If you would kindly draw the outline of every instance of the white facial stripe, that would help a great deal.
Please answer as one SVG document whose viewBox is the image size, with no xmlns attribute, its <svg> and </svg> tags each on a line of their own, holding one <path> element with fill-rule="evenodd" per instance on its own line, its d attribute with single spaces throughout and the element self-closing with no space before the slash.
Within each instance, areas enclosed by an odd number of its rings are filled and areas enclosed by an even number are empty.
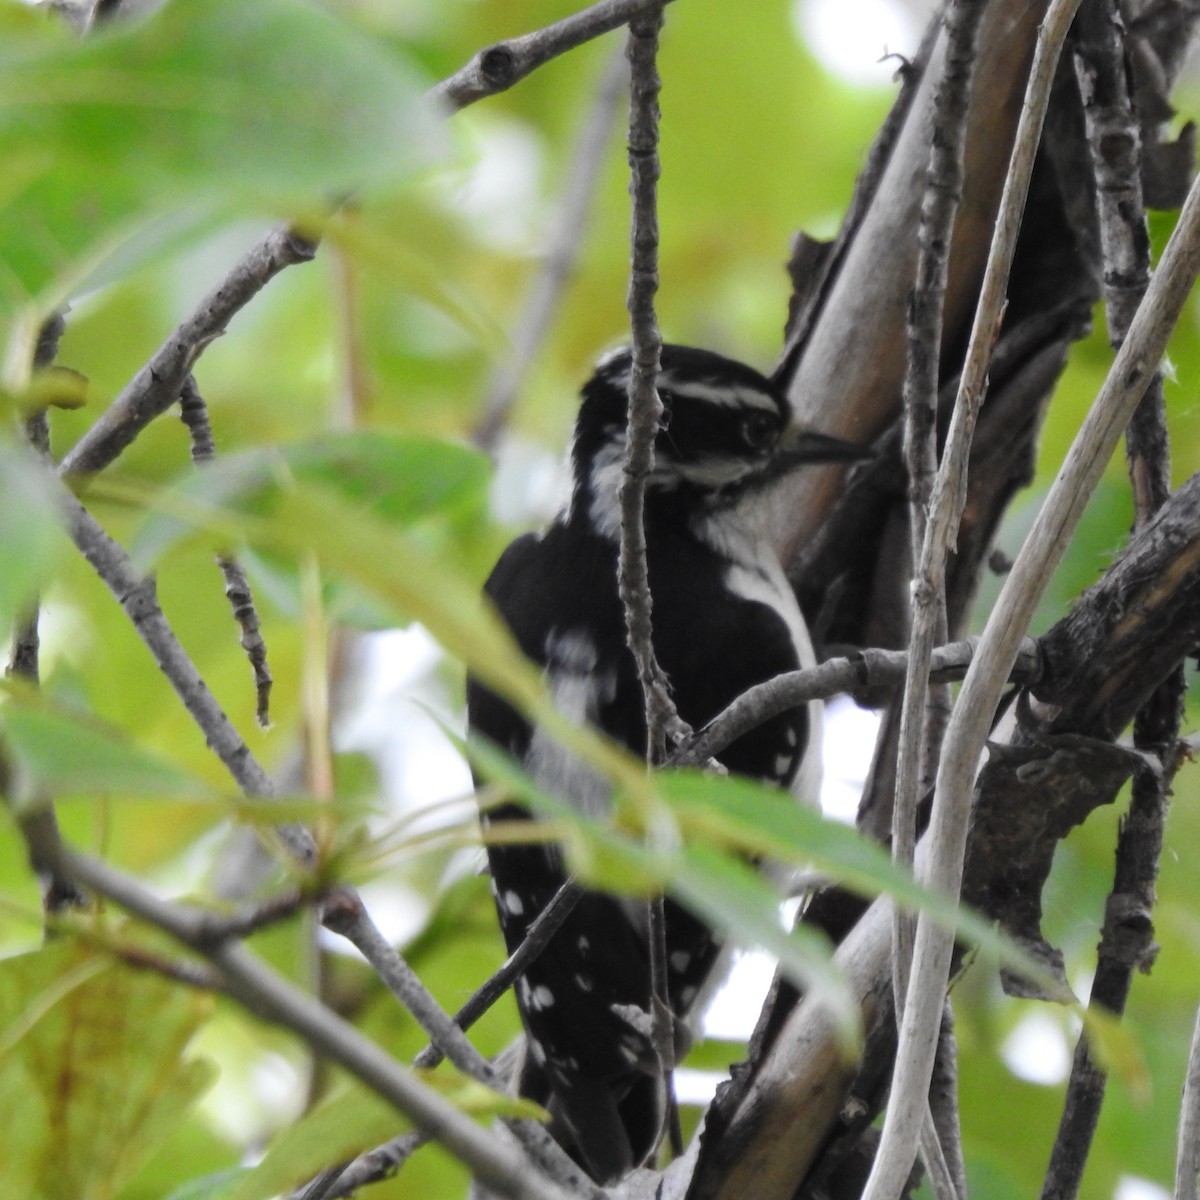
<svg viewBox="0 0 1200 1200">
<path fill-rule="evenodd" d="M 675 474 L 689 482 L 705 488 L 720 489 L 743 478 L 757 469 L 759 464 L 753 462 L 731 458 L 710 457 L 693 462 L 674 463 Z"/>
<path fill-rule="evenodd" d="M 731 386 L 726 383 L 715 383 L 693 376 L 681 376 L 675 371 L 666 369 L 659 372 L 657 383 L 660 392 L 669 392 L 674 396 L 708 403 L 724 407 L 757 409 L 778 415 L 780 411 L 777 399 L 770 394 L 752 386 Z M 607 369 L 627 351 L 617 350 L 601 358 L 597 365 L 597 373 L 605 376 L 609 383 L 625 392 L 629 389 L 632 368 L 627 362 L 623 370 L 615 373 Z"/>
<path fill-rule="evenodd" d="M 674 373 L 668 371 L 661 374 L 659 378 L 660 391 L 668 391 L 676 397 L 704 402 L 723 407 L 755 409 L 766 411 L 775 415 L 779 415 L 779 406 L 774 397 L 757 389 L 746 387 L 715 386 L 698 379 L 678 379 Z"/>
</svg>

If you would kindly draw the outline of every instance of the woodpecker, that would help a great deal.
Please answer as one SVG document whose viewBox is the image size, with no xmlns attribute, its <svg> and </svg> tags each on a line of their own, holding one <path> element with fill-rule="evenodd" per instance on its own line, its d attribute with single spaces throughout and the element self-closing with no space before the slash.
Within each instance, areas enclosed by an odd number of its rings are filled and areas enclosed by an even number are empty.
<svg viewBox="0 0 1200 1200">
<path fill-rule="evenodd" d="M 790 404 L 778 386 L 746 365 L 705 350 L 664 344 L 657 387 L 664 409 L 645 492 L 644 517 L 655 651 L 682 720 L 699 729 L 748 688 L 783 672 L 816 663 L 808 631 L 753 503 L 765 487 L 799 465 L 864 457 L 864 449 L 795 425 Z M 660 1067 L 646 1034 L 650 993 L 646 904 L 587 891 L 559 930 L 514 986 L 527 1041 L 520 1091 L 550 1109 L 556 1135 L 597 1182 L 610 1183 L 647 1159 L 662 1136 L 664 1093 Z M 647 750 L 644 705 L 618 594 L 619 490 L 625 453 L 631 354 L 624 349 L 602 359 L 583 392 L 571 450 L 573 485 L 569 500 L 545 532 L 522 535 L 503 552 L 484 589 L 527 657 L 540 666 L 557 707 L 573 721 L 600 729 L 639 756 Z M 594 817 L 606 814 L 609 800 L 606 781 L 476 680 L 467 683 L 469 729 L 514 756 L 540 786 Z M 814 703 L 773 718 L 730 745 L 719 757 L 725 768 L 797 793 L 816 793 L 815 755 L 806 752 L 818 737 L 820 706 Z M 560 847 L 542 844 L 488 846 L 488 857 L 499 923 L 511 953 L 568 876 Z M 681 1028 L 693 1011 L 718 958 L 719 942 L 704 924 L 669 899 L 665 903 L 669 1006 Z M 510 803 L 483 814 L 483 823 L 528 819 L 521 805 Z"/>
</svg>

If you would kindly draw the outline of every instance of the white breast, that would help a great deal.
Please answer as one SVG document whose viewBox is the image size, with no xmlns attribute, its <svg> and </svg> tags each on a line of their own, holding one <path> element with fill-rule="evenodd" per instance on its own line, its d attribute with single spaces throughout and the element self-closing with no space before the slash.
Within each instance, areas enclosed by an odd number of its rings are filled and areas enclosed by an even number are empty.
<svg viewBox="0 0 1200 1200">
<path fill-rule="evenodd" d="M 731 563 L 724 580 L 731 592 L 747 600 L 763 604 L 775 611 L 788 627 L 801 669 L 816 666 L 816 659 L 809 631 L 777 557 L 764 531 L 751 515 L 735 510 L 726 510 L 700 518 L 696 528 L 698 537 Z M 791 787 L 792 793 L 804 803 L 819 807 L 823 705 L 815 699 L 807 704 L 808 726 L 808 747 Z"/>
</svg>

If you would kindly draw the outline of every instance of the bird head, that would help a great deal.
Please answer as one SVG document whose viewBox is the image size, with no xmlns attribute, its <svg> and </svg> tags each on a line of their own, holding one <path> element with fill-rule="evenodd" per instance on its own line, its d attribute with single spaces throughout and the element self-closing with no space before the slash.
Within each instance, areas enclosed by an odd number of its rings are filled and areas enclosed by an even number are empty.
<svg viewBox="0 0 1200 1200">
<path fill-rule="evenodd" d="M 751 367 L 706 350 L 667 344 L 662 347 L 657 389 L 664 409 L 654 447 L 654 466 L 645 483 L 648 501 L 656 494 L 675 494 L 684 504 L 707 511 L 737 504 L 748 492 L 762 488 L 803 464 L 851 460 L 870 456 L 866 448 L 825 435 L 794 422 L 790 401 L 774 383 Z M 585 504 L 595 524 L 608 534 L 620 528 L 617 495 L 622 473 L 626 441 L 631 352 L 624 348 L 603 358 L 585 387 L 572 448 L 575 506 Z"/>
</svg>

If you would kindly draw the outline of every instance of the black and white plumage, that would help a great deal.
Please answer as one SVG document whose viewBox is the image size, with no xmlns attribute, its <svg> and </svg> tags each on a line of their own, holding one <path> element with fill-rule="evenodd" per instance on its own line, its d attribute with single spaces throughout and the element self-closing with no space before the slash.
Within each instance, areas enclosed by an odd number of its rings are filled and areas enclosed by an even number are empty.
<svg viewBox="0 0 1200 1200">
<path fill-rule="evenodd" d="M 665 411 L 645 492 L 645 527 L 656 658 L 668 677 L 681 718 L 698 729 L 750 686 L 815 660 L 803 619 L 770 544 L 755 523 L 753 498 L 763 487 L 800 463 L 862 457 L 862 449 L 793 426 L 789 402 L 769 380 L 751 368 L 706 351 L 663 346 L 657 386 Z M 625 451 L 630 355 L 626 350 L 604 358 L 585 387 L 572 448 L 573 489 L 569 503 L 544 533 L 521 536 L 503 553 L 485 588 L 528 658 L 541 665 L 556 704 L 572 721 L 594 725 L 641 756 L 646 742 L 644 706 L 617 588 L 620 510 L 617 496 Z M 638 1013 L 648 1010 L 650 990 L 645 904 L 587 892 L 548 946 L 515 986 L 528 1044 L 522 1091 L 550 1107 L 563 1140 L 598 1182 L 617 1178 L 652 1152 L 661 1130 L 662 1082 Z M 489 690 L 472 681 L 467 685 L 470 728 L 520 760 L 539 785 L 592 815 L 604 815 L 609 801 L 605 781 Z M 815 774 L 804 765 L 821 711 L 815 703 L 774 718 L 730 745 L 720 756 L 727 769 L 799 792 L 815 792 Z M 488 850 L 498 917 L 511 951 L 567 877 L 558 847 L 497 845 Z M 715 964 L 720 946 L 703 924 L 668 899 L 666 907 L 668 987 L 671 1010 L 685 1021 Z M 529 815 L 511 803 L 483 818 L 512 821 Z"/>
</svg>

